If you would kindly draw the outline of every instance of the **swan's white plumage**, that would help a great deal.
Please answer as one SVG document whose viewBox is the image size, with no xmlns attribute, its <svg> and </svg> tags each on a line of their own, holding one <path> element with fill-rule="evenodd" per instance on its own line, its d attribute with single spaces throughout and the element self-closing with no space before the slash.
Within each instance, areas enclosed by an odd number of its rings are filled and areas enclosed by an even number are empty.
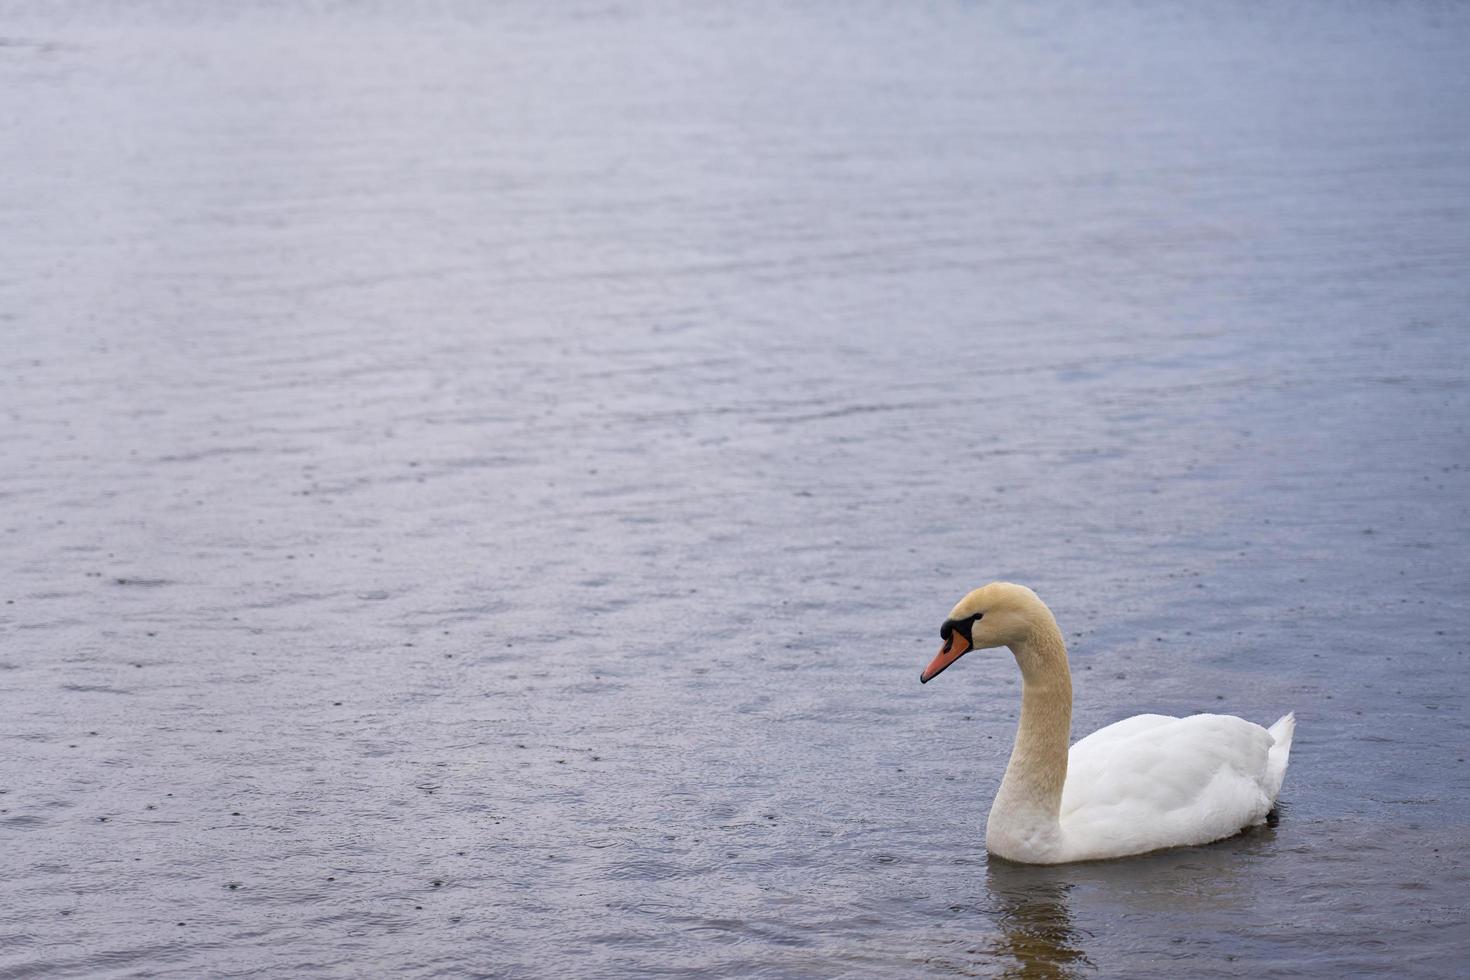
<svg viewBox="0 0 1470 980">
<path fill-rule="evenodd" d="M 1269 729 L 1235 716 L 1204 714 L 1181 718 L 1155 714 L 1133 716 L 1092 733 L 1068 748 L 1073 693 L 1065 643 L 1049 610 L 1031 590 L 1007 583 L 993 583 L 966 596 L 952 611 L 943 633 L 947 643 L 921 678 L 927 681 L 969 649 L 1010 646 L 1025 679 L 1021 719 L 1010 761 L 987 822 L 986 847 L 999 856 L 1030 863 L 1055 863 L 1121 857 L 1171 847 L 1210 843 L 1262 822 L 1275 805 L 1287 766 L 1296 719 L 1289 712 Z M 956 634 L 968 642 L 955 649 L 950 638 Z"/>
<path fill-rule="evenodd" d="M 1262 822 L 1273 806 L 1285 767 L 1273 774 L 1269 756 L 1276 741 L 1264 727 L 1234 716 L 1204 714 L 1181 718 L 1158 715 L 1136 715 L 1092 733 L 1071 747 L 1060 809 L 1060 861 L 1126 856 L 1172 846 L 1208 843 Z"/>
</svg>

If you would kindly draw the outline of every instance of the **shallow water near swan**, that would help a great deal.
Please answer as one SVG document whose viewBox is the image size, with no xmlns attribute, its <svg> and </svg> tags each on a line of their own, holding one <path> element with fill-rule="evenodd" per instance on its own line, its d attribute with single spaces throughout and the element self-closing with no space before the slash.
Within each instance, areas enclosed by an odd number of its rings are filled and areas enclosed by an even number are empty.
<svg viewBox="0 0 1470 980">
<path fill-rule="evenodd" d="M 1056 5 L 330 4 L 305 14 L 278 6 L 19 2 L 0 20 L 0 977 L 397 976 L 1450 976 L 1462 969 L 1470 907 L 1466 678 L 1470 596 L 1470 60 L 1470 10 L 1452 5 Z M 952 602 L 993 577 L 1027 582 L 1052 605 L 1072 647 L 1078 735 L 1133 712 L 1229 711 L 1268 724 L 1290 708 L 1300 721 L 1278 821 L 1226 842 L 1117 862 L 1033 869 L 985 858 L 982 826 L 1016 719 L 1020 681 L 1005 652 L 973 653 L 925 688 L 917 680 Z"/>
</svg>

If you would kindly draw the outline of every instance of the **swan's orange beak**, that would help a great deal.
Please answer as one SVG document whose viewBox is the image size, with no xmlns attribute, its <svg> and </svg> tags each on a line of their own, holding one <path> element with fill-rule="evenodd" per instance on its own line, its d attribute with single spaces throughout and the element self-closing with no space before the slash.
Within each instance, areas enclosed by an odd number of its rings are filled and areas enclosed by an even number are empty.
<svg viewBox="0 0 1470 980">
<path fill-rule="evenodd" d="M 970 644 L 958 630 L 954 630 L 947 641 L 920 676 L 921 683 L 926 683 L 956 661 L 966 652 L 970 649 Z"/>
</svg>

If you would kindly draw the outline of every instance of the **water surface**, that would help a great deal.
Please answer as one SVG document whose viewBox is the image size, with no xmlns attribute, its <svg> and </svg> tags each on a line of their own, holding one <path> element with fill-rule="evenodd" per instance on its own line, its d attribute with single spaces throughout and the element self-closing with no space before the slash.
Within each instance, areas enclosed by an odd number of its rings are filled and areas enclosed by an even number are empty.
<svg viewBox="0 0 1470 980">
<path fill-rule="evenodd" d="M 395 976 L 1450 976 L 1462 968 L 1470 907 L 1466 679 L 1470 580 L 1470 59 L 1470 11 L 1443 4 L 1109 5 L 881 4 L 323 4 L 310 14 L 263 2 L 206 14 L 190 4 L 11 4 L 0 26 L 0 977 Z M 1020 681 L 1005 652 L 977 654 L 920 689 L 941 619 L 965 590 L 997 577 L 1030 583 L 1052 604 L 1072 648 L 1079 734 L 1137 711 L 1227 710 L 1267 724 L 1291 708 L 1301 720 L 1279 821 L 1225 843 L 1120 862 L 1037 869 L 986 860 L 982 825 L 1016 719 Z"/>
</svg>

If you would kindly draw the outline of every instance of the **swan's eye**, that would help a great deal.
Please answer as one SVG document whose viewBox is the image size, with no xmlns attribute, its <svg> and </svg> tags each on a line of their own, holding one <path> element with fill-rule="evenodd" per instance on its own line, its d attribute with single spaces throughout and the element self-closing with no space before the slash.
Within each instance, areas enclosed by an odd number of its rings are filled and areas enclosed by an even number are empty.
<svg viewBox="0 0 1470 980">
<path fill-rule="evenodd" d="M 941 637 L 947 648 L 950 643 L 953 633 L 957 632 L 966 639 L 967 644 L 974 645 L 970 634 L 973 624 L 983 618 L 983 613 L 977 613 L 960 620 L 946 620 L 941 627 Z"/>
</svg>

